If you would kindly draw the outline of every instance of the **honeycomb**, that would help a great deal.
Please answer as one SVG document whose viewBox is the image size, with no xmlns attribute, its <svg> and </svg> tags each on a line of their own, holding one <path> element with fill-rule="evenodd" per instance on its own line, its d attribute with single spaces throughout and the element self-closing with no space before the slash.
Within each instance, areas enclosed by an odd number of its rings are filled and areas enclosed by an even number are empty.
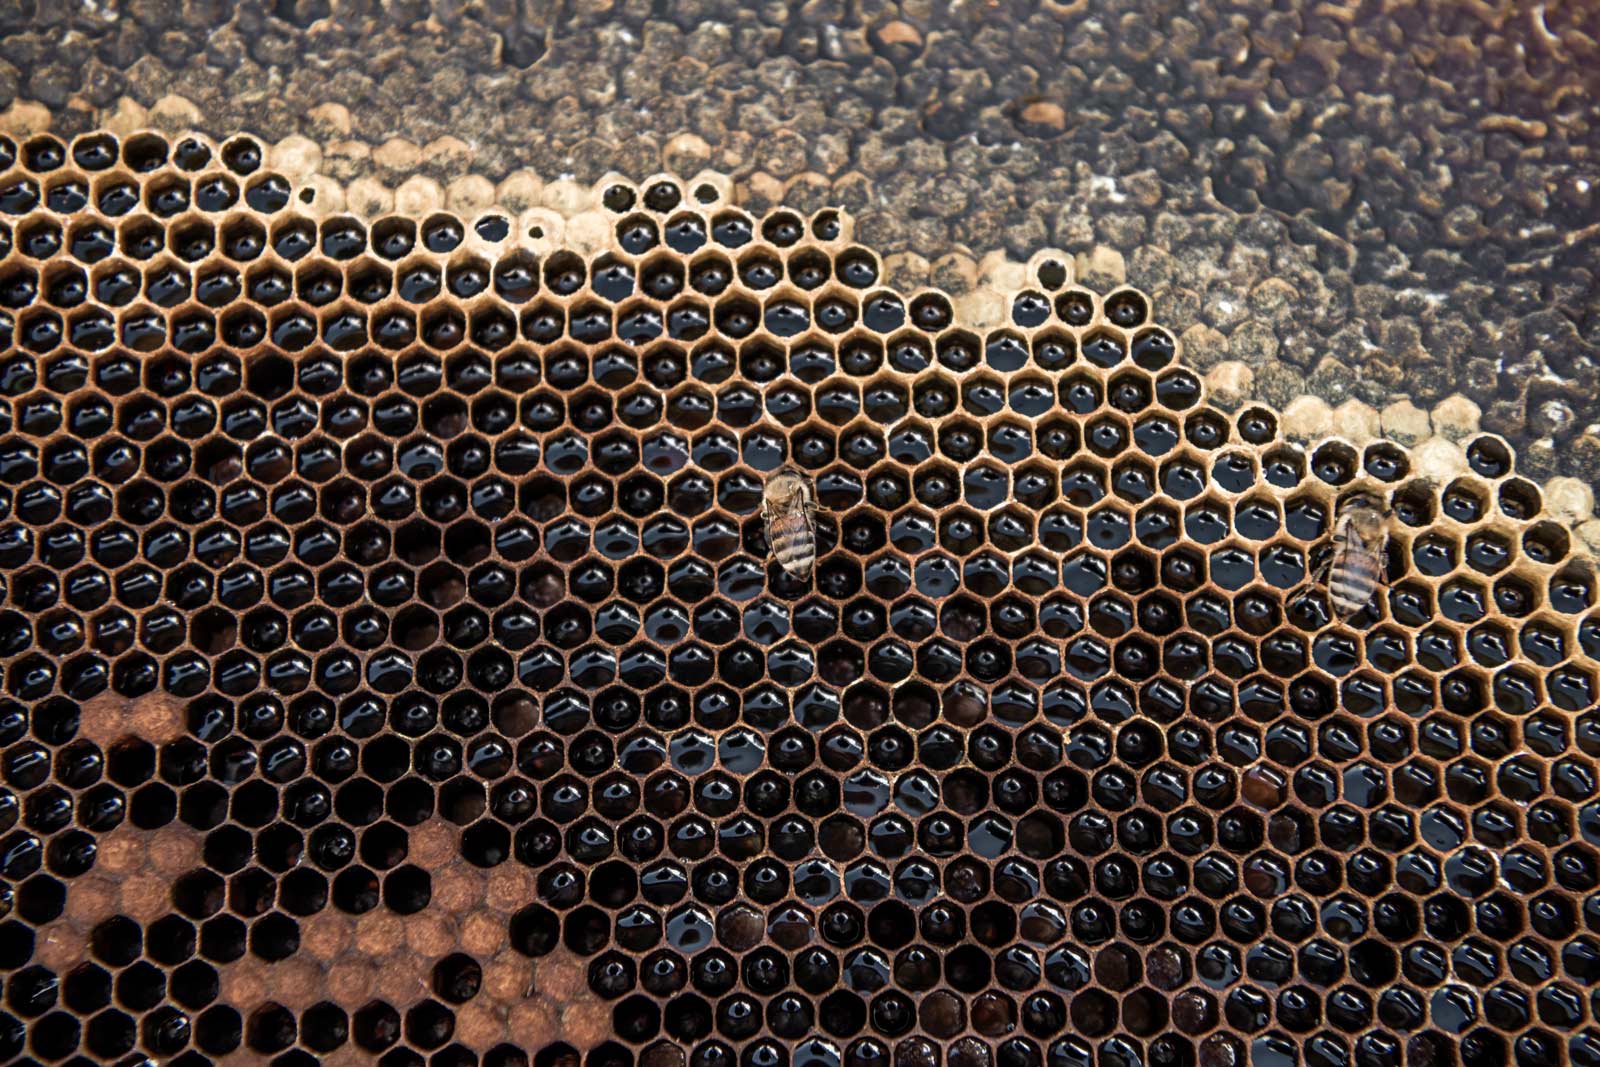
<svg viewBox="0 0 1600 1067">
<path fill-rule="evenodd" d="M 564 250 L 509 214 L 320 215 L 253 140 L 91 135 L 0 142 L 0 658 L 0 1058 L 9 1061 L 643 1067 L 1176 1067 L 1599 1064 L 1600 886 L 1595 574 L 1497 437 L 1470 438 L 1446 480 L 1393 442 L 1290 441 L 1272 409 L 1214 405 L 1139 291 L 1089 292 L 1060 260 L 1038 260 L 1001 325 L 973 329 L 941 292 L 896 293 L 840 213 L 747 215 L 696 182 L 602 183 L 600 245 Z M 1359 489 L 1391 508 L 1383 581 L 1365 610 L 1337 618 L 1320 577 L 1341 497 Z M 798 580 L 770 561 L 758 509 L 764 476 L 787 461 L 812 474 L 821 508 L 815 578 Z"/>
</svg>

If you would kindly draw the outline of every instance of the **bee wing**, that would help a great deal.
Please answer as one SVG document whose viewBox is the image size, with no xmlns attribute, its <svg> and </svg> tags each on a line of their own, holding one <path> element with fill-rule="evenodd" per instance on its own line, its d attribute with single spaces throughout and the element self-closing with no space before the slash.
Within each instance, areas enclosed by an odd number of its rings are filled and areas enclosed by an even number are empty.
<svg viewBox="0 0 1600 1067">
<path fill-rule="evenodd" d="M 769 543 L 785 538 L 790 538 L 802 535 L 809 529 L 809 518 L 803 511 L 795 510 L 769 516 L 767 522 L 767 531 Z"/>
<path fill-rule="evenodd" d="M 803 577 L 809 576 L 816 557 L 816 547 L 813 524 L 803 508 L 797 508 L 774 517 L 766 528 L 770 554 L 787 572 Z"/>
<path fill-rule="evenodd" d="M 1361 536 L 1355 533 L 1361 550 L 1372 555 L 1377 558 L 1381 568 L 1386 569 L 1389 544 L 1389 538 L 1384 528 L 1368 531 L 1368 536 Z"/>
</svg>

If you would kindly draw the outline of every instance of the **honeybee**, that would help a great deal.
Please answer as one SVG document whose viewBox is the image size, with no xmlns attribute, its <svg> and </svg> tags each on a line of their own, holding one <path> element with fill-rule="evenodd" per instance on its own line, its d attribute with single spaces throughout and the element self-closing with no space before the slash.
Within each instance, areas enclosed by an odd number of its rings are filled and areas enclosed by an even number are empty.
<svg viewBox="0 0 1600 1067">
<path fill-rule="evenodd" d="M 794 466 L 786 464 L 772 473 L 765 482 L 762 497 L 762 513 L 766 537 L 773 555 L 787 573 L 803 579 L 809 576 L 814 566 L 817 552 L 815 516 L 817 509 L 813 485 L 808 476 Z"/>
<path fill-rule="evenodd" d="M 1331 538 L 1332 554 L 1323 568 L 1332 605 L 1341 620 L 1349 618 L 1368 606 L 1381 580 L 1384 548 L 1386 543 L 1387 516 L 1377 497 L 1364 491 L 1351 494 L 1338 503 Z"/>
</svg>

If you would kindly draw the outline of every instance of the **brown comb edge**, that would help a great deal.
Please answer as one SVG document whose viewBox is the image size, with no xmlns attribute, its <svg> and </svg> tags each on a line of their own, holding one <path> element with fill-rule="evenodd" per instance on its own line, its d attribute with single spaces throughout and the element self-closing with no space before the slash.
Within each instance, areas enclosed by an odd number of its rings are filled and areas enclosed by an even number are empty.
<svg viewBox="0 0 1600 1067">
<path fill-rule="evenodd" d="M 329 101 L 307 115 L 320 127 L 344 136 L 325 144 L 294 134 L 269 145 L 261 138 L 268 166 L 294 182 L 296 205 L 316 219 L 344 213 L 369 221 L 394 213 L 418 218 L 442 210 L 469 216 L 498 213 L 518 219 L 514 236 L 535 229 L 541 234 L 522 247 L 538 255 L 563 249 L 596 255 L 616 247 L 609 217 L 599 202 L 604 189 L 620 184 L 639 189 L 672 176 L 662 173 L 638 182 L 610 173 L 590 187 L 562 177 L 547 181 L 529 169 L 519 170 L 496 182 L 471 170 L 472 146 L 448 134 L 421 146 L 397 136 L 375 146 L 349 138 L 351 118 L 343 104 Z M 1460 445 L 1480 435 L 1481 406 L 1462 393 L 1451 394 L 1426 411 L 1403 397 L 1380 410 L 1354 398 L 1334 406 L 1309 391 L 1285 403 L 1278 412 L 1283 435 L 1311 450 L 1331 441 L 1362 448 L 1385 439 L 1415 451 L 1417 472 L 1444 485 L 1468 470 Z M 1038 267 L 1048 262 L 1067 264 L 1069 285 L 1081 279 L 1103 293 L 1126 282 L 1126 263 L 1118 250 L 1102 245 L 1076 255 L 1044 248 L 1022 264 L 997 251 L 976 257 L 958 248 L 932 265 L 912 252 L 880 257 L 891 290 L 897 261 L 913 261 L 912 275 L 925 276 L 943 265 L 972 288 L 956 298 L 957 325 L 973 329 L 1008 326 L 1006 310 L 1017 293 L 1038 281 Z M 202 120 L 198 106 L 178 94 L 168 94 L 147 108 L 126 95 L 110 107 L 94 109 L 100 126 L 124 140 L 148 131 L 174 138 L 193 136 L 215 147 L 220 142 L 191 128 Z M 701 201 L 705 207 L 737 206 L 752 201 L 775 210 L 817 175 L 800 174 L 785 182 L 757 169 L 737 180 L 708 166 L 682 183 L 690 196 L 703 189 L 715 196 Z M 1595 488 L 1575 476 L 1552 476 L 1542 483 L 1543 513 L 1573 531 L 1586 558 L 1600 557 L 1600 520 L 1595 517 Z M 1206 399 L 1227 412 L 1253 406 L 1272 408 L 1254 393 L 1255 371 L 1243 362 L 1225 359 L 1206 373 Z M 0 131 L 20 139 L 49 131 L 55 114 L 44 104 L 18 99 L 0 114 Z M 682 133 L 666 140 L 662 157 L 712 162 L 712 149 L 698 135 Z M 452 176 L 444 185 L 421 170 Z M 330 174 L 337 170 L 352 175 L 346 182 Z M 1196 324 L 1183 337 L 1207 329 Z"/>
<path fill-rule="evenodd" d="M 466 224 L 466 238 L 451 259 L 475 253 L 488 258 L 520 249 L 541 259 L 563 250 L 589 259 L 610 252 L 633 259 L 618 246 L 615 224 L 622 214 L 604 208 L 604 192 L 620 186 L 635 194 L 663 180 L 679 184 L 685 196 L 680 210 L 738 208 L 749 186 L 708 168 L 685 180 L 663 172 L 636 182 L 613 172 L 589 187 L 568 179 L 544 180 L 530 170 L 518 170 L 497 183 L 469 171 L 446 183 L 416 172 L 390 187 L 371 175 L 340 182 L 323 171 L 329 152 L 309 138 L 293 134 L 271 145 L 256 137 L 264 152 L 263 170 L 279 173 L 293 185 L 291 209 L 316 221 L 346 215 L 368 223 L 400 215 L 418 222 L 439 211 L 458 215 Z M 1209 368 L 1201 401 L 1232 413 L 1251 406 L 1273 412 L 1283 436 L 1312 454 L 1322 447 L 1343 445 L 1363 452 L 1374 443 L 1389 440 L 1408 450 L 1414 475 L 1442 487 L 1461 477 L 1482 478 L 1470 470 L 1463 447 L 1469 439 L 1492 437 L 1513 457 L 1509 473 L 1482 485 L 1493 490 L 1515 474 L 1515 449 L 1500 436 L 1479 431 L 1480 405 L 1458 393 L 1425 410 L 1402 398 L 1379 410 L 1354 398 L 1335 405 L 1306 392 L 1277 408 L 1255 395 L 1255 370 L 1238 360 L 1225 360 Z M 966 294 L 948 295 L 956 314 L 948 329 L 1019 329 L 1010 322 L 1008 310 L 1018 293 L 1041 289 L 1040 272 L 1047 264 L 1064 270 L 1064 288 L 1083 282 L 1106 296 L 1114 288 L 1127 290 L 1124 258 L 1113 248 L 1098 246 L 1086 254 L 1043 248 L 1022 264 L 997 251 L 958 268 L 972 283 Z M 121 100 L 104 126 L 124 143 L 145 132 L 175 141 L 190 136 L 216 149 L 244 132 L 219 140 L 179 125 L 199 118 L 192 103 L 169 95 L 147 111 L 128 98 Z M 1579 478 L 1557 475 L 1543 482 L 1541 517 L 1556 520 L 1576 535 L 1576 544 L 1590 560 L 1600 554 L 1600 519 L 1595 518 L 1595 489 Z M 395 175 L 447 158 L 453 168 L 470 161 L 470 148 L 448 136 L 421 148 L 396 137 L 367 152 Z M 0 115 L 0 130 L 19 139 L 48 131 L 52 113 L 41 105 L 18 101 Z M 892 281 L 897 260 L 922 258 L 905 254 L 882 257 L 872 252 L 881 272 L 877 288 L 896 292 L 907 304 L 921 294 L 942 292 L 931 284 L 902 289 Z M 490 214 L 513 221 L 507 242 L 487 242 L 474 231 L 472 222 Z M 755 222 L 781 209 L 786 187 L 775 180 L 754 198 L 773 204 L 766 212 L 748 212 Z M 838 248 L 851 242 L 853 221 L 847 212 L 837 209 L 842 225 Z M 264 217 L 241 205 L 221 217 L 219 230 L 236 216 Z M 1175 365 L 1181 365 L 1184 339 L 1205 326 L 1193 326 L 1181 336 Z M 360 156 L 361 150 L 342 142 L 330 147 Z M 1147 294 L 1140 292 L 1156 323 L 1159 312 Z M 586 288 L 565 301 L 573 304 L 589 293 Z M 95 173 L 96 182 L 122 168 Z"/>
</svg>

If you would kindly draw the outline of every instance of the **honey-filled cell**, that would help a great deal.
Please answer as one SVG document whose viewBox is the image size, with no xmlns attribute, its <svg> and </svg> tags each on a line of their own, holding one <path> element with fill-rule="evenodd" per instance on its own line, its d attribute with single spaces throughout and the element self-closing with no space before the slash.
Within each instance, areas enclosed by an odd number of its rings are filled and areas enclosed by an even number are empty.
<svg viewBox="0 0 1600 1067">
<path fill-rule="evenodd" d="M 1009 1067 L 1600 1062 L 1589 989 L 1600 975 L 1600 738 L 1596 577 L 1572 528 L 1493 434 L 1430 446 L 1301 436 L 1273 405 L 1216 406 L 1150 296 L 1128 286 L 1097 294 L 1048 257 L 979 325 L 958 295 L 890 287 L 894 274 L 839 211 L 744 213 L 712 182 L 609 182 L 595 191 L 593 241 L 568 249 L 506 213 L 319 211 L 259 140 L 94 133 L 3 142 L 0 311 L 0 1047 L 8 1058 L 148 1058 L 615 1067 Z M 765 505 L 780 470 L 807 483 L 803 568 L 783 563 Z"/>
</svg>

